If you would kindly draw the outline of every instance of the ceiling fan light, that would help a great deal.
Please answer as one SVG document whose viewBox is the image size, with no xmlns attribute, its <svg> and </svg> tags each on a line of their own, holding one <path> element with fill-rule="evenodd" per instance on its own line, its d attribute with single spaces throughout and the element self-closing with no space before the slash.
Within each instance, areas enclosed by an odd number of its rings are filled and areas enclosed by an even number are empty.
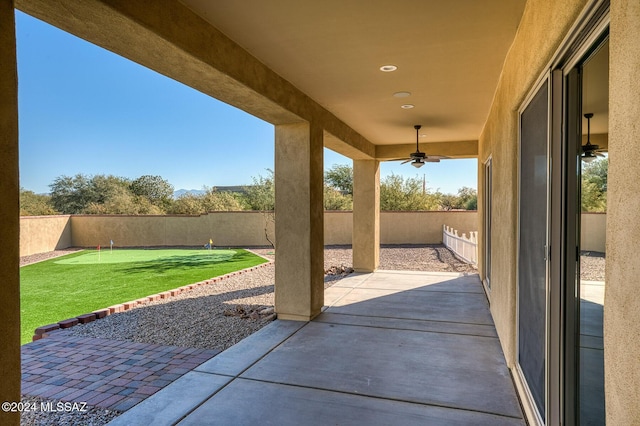
<svg viewBox="0 0 640 426">
<path fill-rule="evenodd" d="M 592 152 L 585 152 L 582 156 L 582 160 L 587 163 L 589 163 L 597 159 L 597 156 Z"/>
<path fill-rule="evenodd" d="M 418 168 L 422 167 L 424 164 L 425 163 L 419 160 L 415 160 L 411 163 L 414 167 Z"/>
<path fill-rule="evenodd" d="M 411 96 L 411 93 L 407 91 L 401 91 L 399 92 L 395 92 L 393 95 L 393 97 L 399 98 L 403 98 Z"/>
</svg>

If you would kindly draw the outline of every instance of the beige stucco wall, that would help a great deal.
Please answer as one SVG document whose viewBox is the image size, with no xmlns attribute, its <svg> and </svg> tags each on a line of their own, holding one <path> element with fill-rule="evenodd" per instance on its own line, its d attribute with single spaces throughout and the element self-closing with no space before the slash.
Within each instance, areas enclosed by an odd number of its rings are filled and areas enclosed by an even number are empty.
<svg viewBox="0 0 640 426">
<path fill-rule="evenodd" d="M 160 246 L 197 246 L 206 244 L 211 238 L 216 246 L 260 246 L 269 245 L 264 234 L 266 223 L 270 238 L 274 238 L 274 224 L 267 212 L 213 212 L 202 216 L 137 216 L 115 215 L 85 215 L 21 217 L 20 256 L 69 247 L 94 247 L 98 245 L 108 247 L 111 239 L 117 247 Z M 477 230 L 477 211 L 432 212 L 380 212 L 381 244 L 437 244 L 442 242 L 442 226 L 447 225 L 456 229 L 461 234 Z M 324 241 L 326 245 L 352 245 L 353 217 L 352 211 L 327 211 L 324 215 Z"/>
<path fill-rule="evenodd" d="M 324 225 L 325 245 L 352 245 L 353 219 L 353 215 L 351 211 L 336 211 L 334 212 L 325 212 Z"/>
<path fill-rule="evenodd" d="M 460 234 L 478 230 L 477 212 L 471 211 L 442 212 L 438 211 L 412 212 L 380 212 L 380 244 L 438 244 L 442 242 L 442 225 L 447 225 L 459 231 Z M 348 245 L 352 243 L 352 233 L 353 221 L 351 212 L 325 212 L 325 245 Z"/>
<path fill-rule="evenodd" d="M 20 256 L 24 256 L 32 254 L 46 252 L 66 248 L 72 246 L 70 215 L 62 215 L 60 216 L 28 216 L 20 218 Z"/>
<path fill-rule="evenodd" d="M 587 251 L 606 252 L 606 229 L 607 217 L 606 213 L 582 213 L 581 218 L 581 240 L 580 242 L 581 250 Z"/>
<path fill-rule="evenodd" d="M 273 221 L 270 221 L 267 213 L 257 212 L 214 212 L 200 216 L 159 216 L 79 215 L 71 217 L 72 245 L 80 247 L 108 246 L 112 239 L 115 246 L 192 246 L 205 245 L 211 238 L 216 246 L 257 246 L 269 244 L 265 237 L 265 223 L 270 237 L 274 235 Z"/>
<path fill-rule="evenodd" d="M 460 235 L 478 230 L 477 212 L 473 211 L 447 212 L 385 212 L 381 213 L 381 219 L 380 223 L 382 244 L 436 244 L 442 242 L 442 230 L 444 224 L 457 230 Z"/>
<path fill-rule="evenodd" d="M 0 250 L 0 270 L 2 274 L 0 278 L 0 376 L 2 383 L 0 387 L 0 401 L 20 401 L 20 336 L 19 275 L 19 177 L 18 154 L 18 107 L 17 74 L 15 42 L 15 29 L 13 0 L 0 0 L 0 157 L 0 242 L 3 246 Z M 7 413 L 0 409 L 0 425 L 19 425 L 19 412 Z"/>
<path fill-rule="evenodd" d="M 637 192 L 640 181 L 640 170 L 637 163 L 637 151 L 640 138 L 640 1 L 611 0 L 609 103 L 609 156 L 607 228 L 607 257 L 604 320 L 605 378 L 607 425 L 626 425 L 637 424 L 640 420 L 640 325 L 638 319 L 640 311 L 640 260 L 638 256 L 640 236 L 640 223 L 637 216 L 640 211 L 640 197 Z"/>
<path fill-rule="evenodd" d="M 492 246 L 491 310 L 508 365 L 512 368 L 516 362 L 516 278 L 518 183 L 518 109 L 532 87 L 541 74 L 585 4 L 585 0 L 566 0 L 561 2 L 553 0 L 531 0 L 527 2 L 516 37 L 507 57 L 487 121 L 479 140 L 479 164 L 483 164 L 488 157 L 492 156 L 493 171 Z M 479 167 L 479 207 L 483 206 L 483 168 Z M 479 261 L 481 274 L 483 262 L 482 257 Z M 480 256 L 485 256 L 481 249 Z"/>
</svg>

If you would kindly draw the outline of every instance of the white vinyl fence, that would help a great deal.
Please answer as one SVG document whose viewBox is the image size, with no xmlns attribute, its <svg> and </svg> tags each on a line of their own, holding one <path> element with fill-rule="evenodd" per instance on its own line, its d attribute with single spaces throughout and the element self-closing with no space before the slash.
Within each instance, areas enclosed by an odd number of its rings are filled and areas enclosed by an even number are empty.
<svg viewBox="0 0 640 426">
<path fill-rule="evenodd" d="M 446 225 L 443 225 L 443 244 L 457 255 L 461 259 L 466 262 L 475 266 L 477 265 L 478 254 L 477 243 L 478 232 L 472 231 L 468 238 L 464 232 L 461 237 L 458 235 L 458 231 Z"/>
</svg>

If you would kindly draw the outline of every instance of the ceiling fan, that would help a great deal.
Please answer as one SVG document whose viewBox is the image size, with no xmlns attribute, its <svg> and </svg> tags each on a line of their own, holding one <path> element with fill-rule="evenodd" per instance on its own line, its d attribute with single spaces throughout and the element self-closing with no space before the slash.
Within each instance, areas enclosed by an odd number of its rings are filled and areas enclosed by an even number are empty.
<svg viewBox="0 0 640 426">
<path fill-rule="evenodd" d="M 411 153 L 408 158 L 403 158 L 391 160 L 392 161 L 406 160 L 401 163 L 402 164 L 409 162 L 415 167 L 418 168 L 422 167 L 426 163 L 435 163 L 440 162 L 441 159 L 448 159 L 449 157 L 437 155 L 428 155 L 424 153 L 419 150 L 419 131 L 422 126 L 420 125 L 413 125 L 416 130 L 416 152 Z"/>
<path fill-rule="evenodd" d="M 595 144 L 591 144 L 590 139 L 590 120 L 594 114 L 592 113 L 587 113 L 583 115 L 587 119 L 588 125 L 587 140 L 586 144 L 581 146 L 582 152 L 582 160 L 586 162 L 590 162 L 594 160 L 599 157 L 605 157 L 605 156 L 599 146 Z"/>
</svg>

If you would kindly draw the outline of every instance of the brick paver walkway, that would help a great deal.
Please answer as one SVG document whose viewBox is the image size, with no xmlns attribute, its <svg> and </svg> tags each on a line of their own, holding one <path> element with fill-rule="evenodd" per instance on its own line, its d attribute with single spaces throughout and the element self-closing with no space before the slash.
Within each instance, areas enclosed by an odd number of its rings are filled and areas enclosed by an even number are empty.
<svg viewBox="0 0 640 426">
<path fill-rule="evenodd" d="M 85 402 L 89 405 L 122 411 L 127 410 L 201 364 L 219 353 L 220 351 L 91 338 L 52 335 L 48 337 L 22 346 L 22 394 L 66 401 Z"/>
</svg>

